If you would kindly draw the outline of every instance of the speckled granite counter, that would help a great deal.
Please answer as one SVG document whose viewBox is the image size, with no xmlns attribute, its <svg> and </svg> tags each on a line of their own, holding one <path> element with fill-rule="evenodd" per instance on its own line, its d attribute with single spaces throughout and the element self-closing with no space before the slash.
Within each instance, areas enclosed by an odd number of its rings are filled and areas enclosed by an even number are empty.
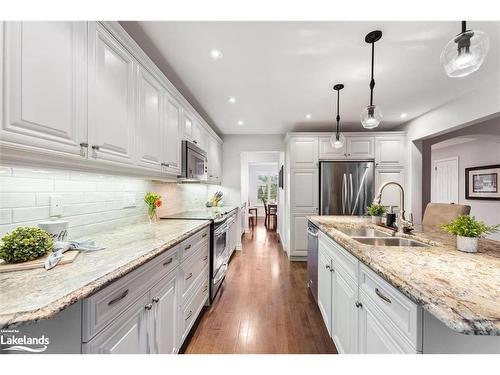
<svg viewBox="0 0 500 375">
<path fill-rule="evenodd" d="M 51 317 L 67 307 L 93 293 L 135 269 L 161 253 L 166 251 L 196 232 L 209 225 L 211 221 L 191 220 L 162 220 L 152 225 L 148 223 L 128 226 L 112 231 L 91 236 L 97 243 L 107 247 L 105 250 L 89 253 L 81 253 L 73 263 L 57 266 L 51 270 L 40 269 L 25 271 L 19 271 L 0 274 L 0 328 L 4 328 Z"/>
<path fill-rule="evenodd" d="M 365 245 L 336 230 L 337 228 L 372 227 L 388 232 L 392 231 L 371 224 L 369 219 L 357 217 L 333 216 L 313 216 L 308 218 L 326 234 L 408 297 L 455 331 L 472 335 L 500 335 L 500 243 L 489 240 L 480 240 L 479 252 L 475 254 L 468 254 L 457 250 L 455 238 L 444 233 L 418 230 L 411 236 L 402 236 L 428 243 L 430 247 L 397 247 Z"/>
</svg>

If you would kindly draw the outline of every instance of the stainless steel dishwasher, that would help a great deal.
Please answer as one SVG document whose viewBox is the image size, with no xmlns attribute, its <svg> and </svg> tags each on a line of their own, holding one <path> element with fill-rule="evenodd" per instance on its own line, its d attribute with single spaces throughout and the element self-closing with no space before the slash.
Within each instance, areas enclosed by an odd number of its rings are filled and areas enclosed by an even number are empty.
<svg viewBox="0 0 500 375">
<path fill-rule="evenodd" d="M 308 244 L 307 267 L 308 275 L 307 284 L 316 302 L 317 302 L 318 286 L 317 284 L 318 280 L 318 227 L 313 224 L 312 222 L 308 221 L 308 226 L 307 230 L 308 236 Z"/>
</svg>

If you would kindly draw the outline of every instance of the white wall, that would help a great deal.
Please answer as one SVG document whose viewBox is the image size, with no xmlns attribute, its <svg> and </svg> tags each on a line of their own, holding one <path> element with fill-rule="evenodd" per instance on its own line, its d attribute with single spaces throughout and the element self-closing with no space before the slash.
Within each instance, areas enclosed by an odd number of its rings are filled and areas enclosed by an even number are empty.
<svg viewBox="0 0 500 375">
<path fill-rule="evenodd" d="M 49 219 L 49 200 L 51 195 L 61 196 L 63 205 L 63 214 L 62 219 L 69 221 L 69 232 L 70 238 L 76 238 L 88 235 L 103 230 L 109 230 L 125 225 L 147 220 L 146 209 L 143 199 L 146 192 L 153 189 L 153 184 L 149 181 L 137 178 L 73 171 L 69 170 L 32 167 L 21 167 L 5 165 L 0 167 L 0 235 L 10 232 L 19 226 L 36 226 L 40 222 Z M 135 196 L 137 206 L 133 208 L 123 208 L 123 199 L 125 194 L 131 194 Z"/>
<path fill-rule="evenodd" d="M 247 195 L 241 193 L 241 188 L 242 184 L 241 179 L 241 158 L 242 152 L 269 151 L 284 151 L 284 137 L 281 135 L 225 135 L 223 147 L 223 177 L 222 182 L 227 195 L 228 203 L 238 205 L 246 201 Z"/>
<path fill-rule="evenodd" d="M 408 167 L 408 200 L 407 204 L 417 223 L 421 221 L 422 215 L 422 157 L 421 140 L 426 139 L 474 124 L 500 115 L 500 83 L 493 81 L 489 85 L 465 95 L 460 98 L 428 112 L 406 123 L 400 130 L 407 131 L 409 160 Z M 464 82 L 468 79 L 464 78 Z"/>
</svg>

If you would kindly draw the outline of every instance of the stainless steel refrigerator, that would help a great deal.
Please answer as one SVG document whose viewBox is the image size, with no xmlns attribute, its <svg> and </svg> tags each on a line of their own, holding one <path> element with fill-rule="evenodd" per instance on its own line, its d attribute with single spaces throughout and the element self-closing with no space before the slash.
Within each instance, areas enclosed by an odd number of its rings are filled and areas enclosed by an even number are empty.
<svg viewBox="0 0 500 375">
<path fill-rule="evenodd" d="M 320 215 L 364 215 L 368 206 L 371 204 L 374 197 L 374 161 L 325 161 L 320 163 Z"/>
</svg>

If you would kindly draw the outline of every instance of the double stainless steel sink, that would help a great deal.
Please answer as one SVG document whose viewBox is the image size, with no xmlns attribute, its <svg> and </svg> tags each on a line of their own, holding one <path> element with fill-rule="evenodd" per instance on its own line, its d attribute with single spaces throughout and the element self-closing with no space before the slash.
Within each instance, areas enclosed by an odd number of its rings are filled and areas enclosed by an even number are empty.
<svg viewBox="0 0 500 375">
<path fill-rule="evenodd" d="M 427 247 L 429 246 L 419 241 L 414 240 L 400 237 L 394 237 L 387 233 L 371 228 L 339 228 L 338 230 L 347 235 L 351 237 L 355 240 L 359 242 L 367 245 L 380 246 L 394 246 Z"/>
</svg>

